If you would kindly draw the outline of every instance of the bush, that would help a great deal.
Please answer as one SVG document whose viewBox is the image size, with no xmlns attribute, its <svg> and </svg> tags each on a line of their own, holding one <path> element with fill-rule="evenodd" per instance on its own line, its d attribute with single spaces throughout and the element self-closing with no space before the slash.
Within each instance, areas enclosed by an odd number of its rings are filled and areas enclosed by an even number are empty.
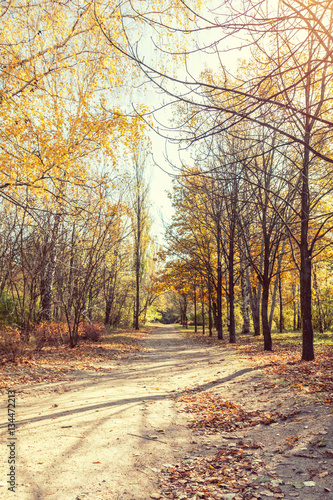
<svg viewBox="0 0 333 500">
<path fill-rule="evenodd" d="M 15 304 L 13 300 L 8 294 L 5 290 L 0 295 L 0 322 L 9 324 L 13 322 L 13 319 L 15 315 Z"/>
<path fill-rule="evenodd" d="M 53 322 L 46 322 L 38 325 L 32 332 L 35 340 L 35 345 L 37 350 L 41 350 L 45 346 L 58 346 L 67 342 L 68 341 L 68 337 L 66 333 L 66 328 L 63 323 Z"/>
<path fill-rule="evenodd" d="M 79 326 L 80 335 L 80 338 L 84 340 L 88 340 L 94 342 L 98 342 L 101 338 L 106 332 L 105 326 L 101 324 L 97 324 L 84 323 Z"/>
<path fill-rule="evenodd" d="M 23 341 L 19 330 L 15 328 L 3 325 L 1 325 L 0 330 L 0 353 L 3 359 L 2 358 L 3 363 L 5 361 L 16 362 L 18 358 L 21 358 L 24 352 L 25 347 L 25 343 Z"/>
</svg>

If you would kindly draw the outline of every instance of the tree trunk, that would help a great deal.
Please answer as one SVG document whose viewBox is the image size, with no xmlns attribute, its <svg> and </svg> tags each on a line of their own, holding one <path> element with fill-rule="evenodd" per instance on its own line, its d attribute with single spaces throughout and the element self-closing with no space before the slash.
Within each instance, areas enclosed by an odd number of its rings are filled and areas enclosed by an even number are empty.
<svg viewBox="0 0 333 500">
<path fill-rule="evenodd" d="M 313 276 L 314 288 L 316 296 L 316 306 L 317 326 L 318 330 L 321 334 L 324 332 L 323 323 L 323 318 L 322 309 L 318 284 L 316 272 L 315 267 L 313 270 Z"/>
<path fill-rule="evenodd" d="M 184 319 L 185 327 L 187 330 L 188 326 L 187 309 L 187 297 L 188 296 L 184 295 Z"/>
<path fill-rule="evenodd" d="M 297 312 L 296 293 L 296 288 L 295 284 L 292 284 L 293 303 L 293 331 L 295 332 L 297 328 Z"/>
<path fill-rule="evenodd" d="M 262 324 L 264 340 L 264 351 L 272 351 L 272 345 L 271 332 L 268 317 L 268 310 L 269 288 L 269 280 L 263 280 L 262 301 L 261 314 L 262 320 Z"/>
<path fill-rule="evenodd" d="M 301 298 L 301 312 L 303 341 L 302 352 L 302 359 L 306 361 L 310 361 L 314 359 L 313 337 L 312 314 L 311 308 L 312 304 L 311 289 L 311 262 L 308 250 L 309 249 L 305 248 L 301 250 L 301 269 L 300 276 Z"/>
<path fill-rule="evenodd" d="M 229 301 L 228 278 L 228 273 L 226 268 L 225 272 L 226 294 L 227 301 L 226 299 L 226 308 L 227 324 L 227 328 L 229 333 L 229 326 L 230 322 L 229 317 L 230 319 L 229 308 L 230 303 Z"/>
<path fill-rule="evenodd" d="M 260 326 L 260 303 L 259 294 L 256 287 L 251 288 L 253 289 L 249 288 L 250 294 L 250 301 L 252 316 L 254 331 L 254 335 L 256 336 L 260 336 L 261 331 Z"/>
<path fill-rule="evenodd" d="M 302 359 L 306 361 L 310 361 L 314 359 L 313 333 L 312 316 L 312 305 L 311 274 L 312 270 L 311 253 L 308 244 L 309 208 L 310 203 L 309 196 L 308 176 L 309 164 L 309 150 L 305 146 L 302 174 L 301 213 L 301 231 L 300 254 L 301 258 L 300 275 L 300 288 L 301 306 L 302 328 Z M 309 118 L 306 116 L 305 141 L 306 144 L 310 144 L 310 128 L 308 124 Z"/>
<path fill-rule="evenodd" d="M 50 321 L 52 316 L 53 291 L 53 287 L 55 271 L 56 267 L 57 247 L 57 243 L 61 214 L 56 214 L 52 230 L 51 239 L 49 246 L 49 249 L 45 248 L 45 255 L 49 254 L 45 261 L 41 282 L 41 317 L 43 320 Z M 44 246 L 47 247 L 47 241 Z"/>
<path fill-rule="evenodd" d="M 114 298 L 114 290 L 113 281 L 113 277 L 112 275 L 109 286 L 108 293 L 105 306 L 105 316 L 104 323 L 105 325 L 109 325 L 110 323 L 110 316 L 113 302 Z"/>
<path fill-rule="evenodd" d="M 135 330 L 139 330 L 139 321 L 140 301 L 140 246 L 141 242 L 140 233 L 140 224 L 141 224 L 139 219 L 140 215 L 139 216 L 140 211 L 138 209 L 138 237 L 136 253 L 136 264 L 135 268 L 136 280 L 136 285 L 135 308 Z"/>
<path fill-rule="evenodd" d="M 233 223 L 230 231 L 229 250 L 229 270 L 228 268 L 229 274 L 228 278 L 229 280 L 229 295 L 228 293 L 229 301 L 229 343 L 236 343 L 235 326 L 234 301 L 234 233 L 235 229 Z"/>
<path fill-rule="evenodd" d="M 87 312 L 87 316 L 90 322 L 92 322 L 93 316 L 92 318 L 93 302 L 93 293 L 91 288 L 90 288 L 88 296 L 88 303 Z"/>
<path fill-rule="evenodd" d="M 204 300 L 202 300 L 202 334 L 205 335 L 205 315 L 204 304 Z"/>
<path fill-rule="evenodd" d="M 205 315 L 204 298 L 204 292 L 203 285 L 201 289 L 202 291 L 201 305 L 202 317 L 202 335 L 205 335 Z"/>
<path fill-rule="evenodd" d="M 274 287 L 272 296 L 272 300 L 270 314 L 269 318 L 270 328 L 271 330 L 272 326 L 273 316 L 275 307 L 277 290 L 280 282 L 280 273 L 281 269 L 282 261 L 284 255 L 286 243 L 286 237 L 284 237 L 283 241 L 282 250 L 279 256 L 278 263 L 276 278 L 274 283 Z"/>
<path fill-rule="evenodd" d="M 267 221 L 268 197 L 267 189 L 264 194 L 265 200 L 263 208 L 262 220 L 263 238 L 263 267 L 261 285 L 262 283 L 262 300 L 261 313 L 264 342 L 264 351 L 271 351 L 272 347 L 271 330 L 269 322 L 268 313 L 269 290 L 270 284 L 270 233 L 267 227 L 268 225 Z M 269 175 L 265 182 L 266 187 L 269 187 Z"/>
<path fill-rule="evenodd" d="M 284 329 L 284 325 L 283 308 L 282 288 L 282 286 L 281 273 L 280 275 L 279 273 L 279 327 L 280 333 L 282 333 Z"/>
<path fill-rule="evenodd" d="M 211 285 L 209 277 L 208 278 L 208 312 L 209 330 L 209 336 L 212 336 L 212 306 L 211 289 Z"/>
<path fill-rule="evenodd" d="M 300 311 L 300 303 L 299 296 L 300 292 L 300 288 L 298 285 L 297 290 L 298 295 L 297 304 L 297 330 L 300 330 L 302 327 L 302 323 Z"/>
<path fill-rule="evenodd" d="M 270 243 L 269 236 L 266 231 L 265 214 L 264 216 L 264 263 L 263 267 L 262 290 L 262 301 L 261 312 L 262 324 L 264 340 L 264 350 L 271 351 L 272 347 L 271 330 L 269 322 L 268 313 L 269 289 L 270 285 L 269 272 L 269 247 Z"/>
<path fill-rule="evenodd" d="M 195 333 L 197 333 L 197 300 L 196 287 L 196 283 L 194 286 L 194 319 Z"/>
<path fill-rule="evenodd" d="M 242 330 L 241 334 L 248 334 L 250 331 L 250 327 L 249 304 L 249 291 L 246 276 L 246 272 L 244 264 L 244 256 L 240 251 L 240 261 L 241 283 L 241 297 L 242 301 L 241 305 L 243 321 Z"/>
<path fill-rule="evenodd" d="M 219 340 L 223 340 L 222 316 L 222 280 L 221 257 L 221 234 L 220 221 L 218 221 L 217 230 L 217 331 Z"/>
</svg>

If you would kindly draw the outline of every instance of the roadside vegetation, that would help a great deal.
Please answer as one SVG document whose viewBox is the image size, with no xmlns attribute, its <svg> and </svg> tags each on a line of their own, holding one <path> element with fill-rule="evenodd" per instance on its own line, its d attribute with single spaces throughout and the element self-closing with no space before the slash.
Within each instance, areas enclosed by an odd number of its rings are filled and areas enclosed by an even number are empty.
<svg viewBox="0 0 333 500">
<path fill-rule="evenodd" d="M 101 374 L 110 372 L 112 368 L 109 364 L 125 359 L 134 352 L 146 349 L 140 344 L 140 340 L 146 337 L 150 327 L 143 328 L 139 331 L 132 329 L 110 329 L 101 324 L 92 325 L 85 323 L 80 326 L 80 342 L 74 349 L 68 349 L 68 338 L 63 334 L 66 330 L 65 325 L 54 324 L 48 326 L 48 334 L 44 339 L 43 346 L 40 342 L 41 328 L 31 335 L 31 341 L 22 347 L 17 331 L 16 333 L 17 345 L 13 341 L 13 331 L 8 331 L 6 350 L 1 344 L 2 349 L 0 360 L 0 390 L 4 391 L 24 384 L 28 386 L 36 384 L 57 382 L 73 380 L 73 376 L 83 375 L 83 372 L 92 372 L 97 377 Z"/>
<path fill-rule="evenodd" d="M 280 379 L 280 383 L 296 390 L 314 395 L 329 405 L 333 404 L 333 343 L 332 332 L 316 333 L 314 337 L 315 352 L 317 353 L 316 359 L 308 363 L 301 360 L 299 355 L 301 350 L 302 340 L 302 333 L 290 331 L 282 334 L 278 332 L 273 332 L 274 350 L 267 352 L 262 349 L 262 341 L 259 337 L 247 335 L 237 335 L 237 344 L 231 344 L 226 340 L 221 341 L 216 337 L 203 336 L 194 332 L 194 326 L 186 329 L 179 327 L 179 331 L 184 335 L 204 344 L 231 350 L 242 359 L 247 359 L 254 363 L 255 367 L 262 368 L 268 373 L 277 375 Z"/>
</svg>

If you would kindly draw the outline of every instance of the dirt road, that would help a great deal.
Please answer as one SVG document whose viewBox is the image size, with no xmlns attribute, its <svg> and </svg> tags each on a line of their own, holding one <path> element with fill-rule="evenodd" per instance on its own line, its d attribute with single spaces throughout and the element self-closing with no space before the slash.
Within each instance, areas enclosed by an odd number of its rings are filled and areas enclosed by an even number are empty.
<svg viewBox="0 0 333 500">
<path fill-rule="evenodd" d="M 179 411 L 178 406 L 173 397 L 187 388 L 221 388 L 224 397 L 240 397 L 242 381 L 251 378 L 253 384 L 262 375 L 254 370 L 249 361 L 239 360 L 233 352 L 196 344 L 176 333 L 172 326 L 157 327 L 144 342 L 147 351 L 137 353 L 127 360 L 110 364 L 112 369 L 109 373 L 73 372 L 73 381 L 41 385 L 30 389 L 23 387 L 16 395 L 16 441 L 9 440 L 7 423 L 1 424 L 1 457 L 0 498 L 27 500 L 146 500 L 158 493 L 159 470 L 168 464 L 172 464 L 193 453 L 199 454 L 213 444 L 214 435 L 209 443 L 206 437 L 195 436 L 186 426 L 190 416 Z M 15 453 L 15 492 L 8 491 L 7 475 L 10 471 L 8 461 L 12 442 Z M 7 400 L 1 408 L 2 422 L 6 422 Z"/>
<path fill-rule="evenodd" d="M 6 475 L 10 472 L 7 460 L 1 460 L 0 498 L 64 500 L 84 498 L 109 500 L 120 499 L 144 500 L 156 490 L 158 467 L 184 457 L 191 449 L 191 432 L 186 428 L 187 417 L 178 411 L 172 396 L 185 388 L 201 385 L 210 387 L 210 380 L 243 373 L 244 368 L 235 363 L 218 362 L 221 353 L 189 342 L 175 332 L 173 327 L 159 327 L 151 333 L 145 344 L 149 351 L 136 354 L 130 359 L 114 365 L 110 373 L 95 376 L 89 372 L 77 372 L 73 374 L 74 381 L 56 384 L 40 385 L 36 389 L 24 390 L 16 394 L 16 419 L 17 425 L 15 445 L 16 460 L 15 481 L 15 493 L 7 490 Z M 2 446 L 1 457 L 8 457 L 10 451 L 7 426 L 3 423 L 0 428 Z M 3 405 L 0 412 L 3 418 L 6 411 Z"/>
</svg>

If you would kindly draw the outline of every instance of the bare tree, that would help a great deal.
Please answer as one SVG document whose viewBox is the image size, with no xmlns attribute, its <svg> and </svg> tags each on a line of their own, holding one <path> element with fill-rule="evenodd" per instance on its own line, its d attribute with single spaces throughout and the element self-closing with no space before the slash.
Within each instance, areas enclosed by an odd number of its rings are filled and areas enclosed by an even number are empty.
<svg viewBox="0 0 333 500">
<path fill-rule="evenodd" d="M 300 276 L 303 341 L 302 360 L 314 359 L 311 296 L 311 265 L 316 246 L 331 228 L 332 212 L 322 212 L 320 224 L 316 222 L 314 237 L 310 236 L 309 228 L 314 221 L 312 214 L 317 203 L 312 196 L 315 173 L 323 167 L 326 181 L 322 184 L 321 197 L 329 195 L 332 189 L 328 181 L 332 176 L 333 158 L 329 148 L 325 147 L 332 140 L 332 95 L 330 90 L 332 79 L 332 30 L 333 8 L 331 2 L 315 2 L 305 4 L 297 0 L 285 1 L 270 5 L 263 1 L 255 2 L 249 0 L 242 4 L 223 2 L 218 11 L 204 15 L 194 11 L 186 1 L 180 1 L 184 21 L 184 28 L 177 17 L 173 23 L 157 9 L 147 10 L 142 6 L 133 3 L 132 20 L 135 13 L 146 26 L 157 33 L 164 31 L 178 38 L 200 32 L 220 33 L 209 44 L 185 50 L 180 55 L 187 63 L 181 76 L 167 71 L 166 66 L 152 63 L 150 59 L 144 57 L 144 46 L 132 40 L 137 32 L 127 30 L 126 42 L 122 45 L 111 37 L 105 25 L 100 22 L 100 26 L 109 43 L 137 64 L 145 76 L 156 87 L 170 97 L 170 103 L 184 103 L 189 111 L 179 135 L 179 128 L 175 132 L 189 144 L 218 133 L 231 130 L 236 123 L 247 122 L 279 134 L 279 148 L 288 149 L 290 157 L 297 149 L 301 164 L 295 177 L 295 193 L 301 201 L 298 231 L 293 236 L 300 248 Z M 222 62 L 224 52 L 240 46 L 252 47 L 252 60 L 257 70 L 251 75 L 245 71 L 232 77 Z M 220 65 L 220 75 L 216 78 L 209 72 L 203 77 L 196 77 L 190 70 L 190 53 L 197 50 L 203 52 L 214 49 Z M 187 126 L 193 117 L 197 118 L 201 113 L 202 118 L 195 131 Z M 171 49 L 161 49 L 164 59 L 178 55 Z M 175 139 L 169 129 L 165 127 L 165 135 Z M 263 281 L 268 281 L 267 270 L 264 265 Z M 99 2 L 95 2 L 97 19 Z M 159 41 L 155 38 L 155 46 L 159 49 Z M 235 42 L 234 34 L 240 42 Z M 264 303 L 268 299 L 265 292 Z"/>
<path fill-rule="evenodd" d="M 139 153 L 135 153 L 133 158 L 134 162 L 134 176 L 131 191 L 130 189 L 132 217 L 132 225 L 134 244 L 134 258 L 135 280 L 134 320 L 133 322 L 135 330 L 139 330 L 139 321 L 141 309 L 140 303 L 141 297 L 141 283 L 144 271 L 149 243 L 149 228 L 150 230 L 149 208 L 148 187 L 145 180 L 145 161 Z"/>
</svg>

